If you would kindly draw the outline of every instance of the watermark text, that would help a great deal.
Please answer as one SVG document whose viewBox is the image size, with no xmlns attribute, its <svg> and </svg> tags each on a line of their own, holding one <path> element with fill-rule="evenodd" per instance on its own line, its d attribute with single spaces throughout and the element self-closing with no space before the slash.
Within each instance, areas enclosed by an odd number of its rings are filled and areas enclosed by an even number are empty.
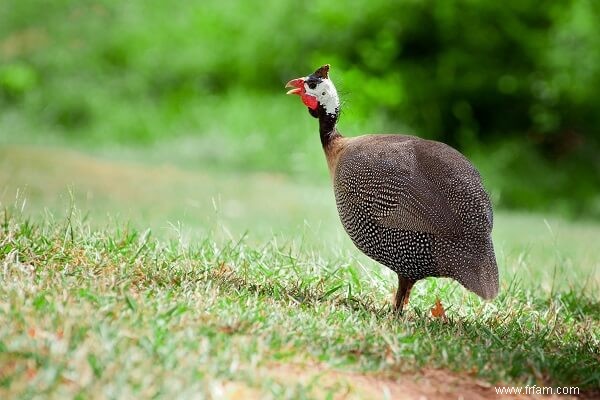
<svg viewBox="0 0 600 400">
<path fill-rule="evenodd" d="M 517 395 L 521 394 L 526 395 L 579 395 L 579 387 L 559 387 L 539 386 L 533 385 L 531 386 L 498 386 L 494 388 L 496 393 L 500 395 L 504 394 L 509 395 Z"/>
</svg>

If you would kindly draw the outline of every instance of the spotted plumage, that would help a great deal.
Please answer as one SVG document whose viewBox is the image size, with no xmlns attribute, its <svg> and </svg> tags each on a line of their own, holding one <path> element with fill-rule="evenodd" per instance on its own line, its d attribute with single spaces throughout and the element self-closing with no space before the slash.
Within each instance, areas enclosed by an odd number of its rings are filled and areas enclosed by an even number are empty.
<svg viewBox="0 0 600 400">
<path fill-rule="evenodd" d="M 339 100 L 333 84 L 328 76 L 329 66 L 324 66 L 308 77 L 289 82 L 297 88 L 289 92 L 301 95 L 312 116 L 319 119 L 321 141 L 324 149 L 332 178 L 337 207 L 342 225 L 356 246 L 365 254 L 396 272 L 399 278 L 399 287 L 396 297 L 396 308 L 401 311 L 414 282 L 429 276 L 454 278 L 467 288 L 486 299 L 494 298 L 498 291 L 498 272 L 491 237 L 493 221 L 489 197 L 483 187 L 479 173 L 465 157 L 453 148 L 442 143 L 405 135 L 368 135 L 345 139 L 337 130 L 336 125 L 339 114 Z"/>
</svg>

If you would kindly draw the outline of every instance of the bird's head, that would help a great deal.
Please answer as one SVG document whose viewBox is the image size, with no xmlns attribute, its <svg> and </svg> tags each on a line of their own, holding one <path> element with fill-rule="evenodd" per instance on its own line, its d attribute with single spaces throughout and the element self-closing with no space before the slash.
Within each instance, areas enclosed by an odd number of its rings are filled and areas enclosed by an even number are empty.
<svg viewBox="0 0 600 400">
<path fill-rule="evenodd" d="M 317 69 L 313 74 L 304 77 L 295 79 L 290 81 L 286 84 L 286 88 L 293 88 L 286 93 L 289 94 L 295 94 L 300 96 L 303 102 L 308 108 L 310 114 L 314 117 L 318 117 L 320 107 L 328 114 L 337 115 L 339 111 L 339 100 L 336 89 L 333 83 L 329 78 L 329 63 Z"/>
</svg>

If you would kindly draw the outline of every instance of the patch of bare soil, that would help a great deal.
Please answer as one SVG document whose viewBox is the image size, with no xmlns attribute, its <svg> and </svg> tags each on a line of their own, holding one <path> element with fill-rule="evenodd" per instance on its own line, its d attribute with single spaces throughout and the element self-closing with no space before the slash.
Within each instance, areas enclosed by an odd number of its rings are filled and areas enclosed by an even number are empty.
<svg viewBox="0 0 600 400">
<path fill-rule="evenodd" d="M 469 376 L 436 369 L 425 369 L 415 374 L 403 374 L 394 379 L 375 374 L 334 370 L 318 364 L 277 364 L 269 367 L 265 372 L 275 380 L 290 385 L 295 383 L 310 384 L 316 397 L 325 396 L 328 392 L 335 393 L 333 398 L 341 400 L 368 399 L 396 399 L 400 400 L 411 399 L 425 400 L 458 399 L 471 400 L 508 399 L 559 399 L 563 400 L 576 398 L 571 396 L 543 395 L 517 395 L 497 394 L 493 385 Z"/>
</svg>

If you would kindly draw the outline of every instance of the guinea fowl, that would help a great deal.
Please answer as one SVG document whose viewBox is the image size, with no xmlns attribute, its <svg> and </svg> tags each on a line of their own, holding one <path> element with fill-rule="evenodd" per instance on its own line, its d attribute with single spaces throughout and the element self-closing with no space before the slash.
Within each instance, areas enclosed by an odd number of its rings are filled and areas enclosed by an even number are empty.
<svg viewBox="0 0 600 400">
<path fill-rule="evenodd" d="M 299 95 L 311 115 L 319 120 L 320 137 L 332 179 L 338 212 L 343 226 L 355 245 L 368 256 L 396 272 L 399 284 L 395 299 L 395 309 L 401 313 L 415 282 L 426 277 L 451 277 L 468 289 L 485 299 L 494 298 L 498 292 L 498 271 L 491 236 L 493 220 L 490 201 L 477 170 L 461 153 L 446 144 L 407 135 L 385 134 L 370 135 L 348 138 L 342 136 L 336 128 L 340 110 L 340 102 L 334 85 L 329 76 L 329 65 L 324 65 L 308 76 L 289 81 L 286 86 L 293 88 L 287 93 Z"/>
</svg>

